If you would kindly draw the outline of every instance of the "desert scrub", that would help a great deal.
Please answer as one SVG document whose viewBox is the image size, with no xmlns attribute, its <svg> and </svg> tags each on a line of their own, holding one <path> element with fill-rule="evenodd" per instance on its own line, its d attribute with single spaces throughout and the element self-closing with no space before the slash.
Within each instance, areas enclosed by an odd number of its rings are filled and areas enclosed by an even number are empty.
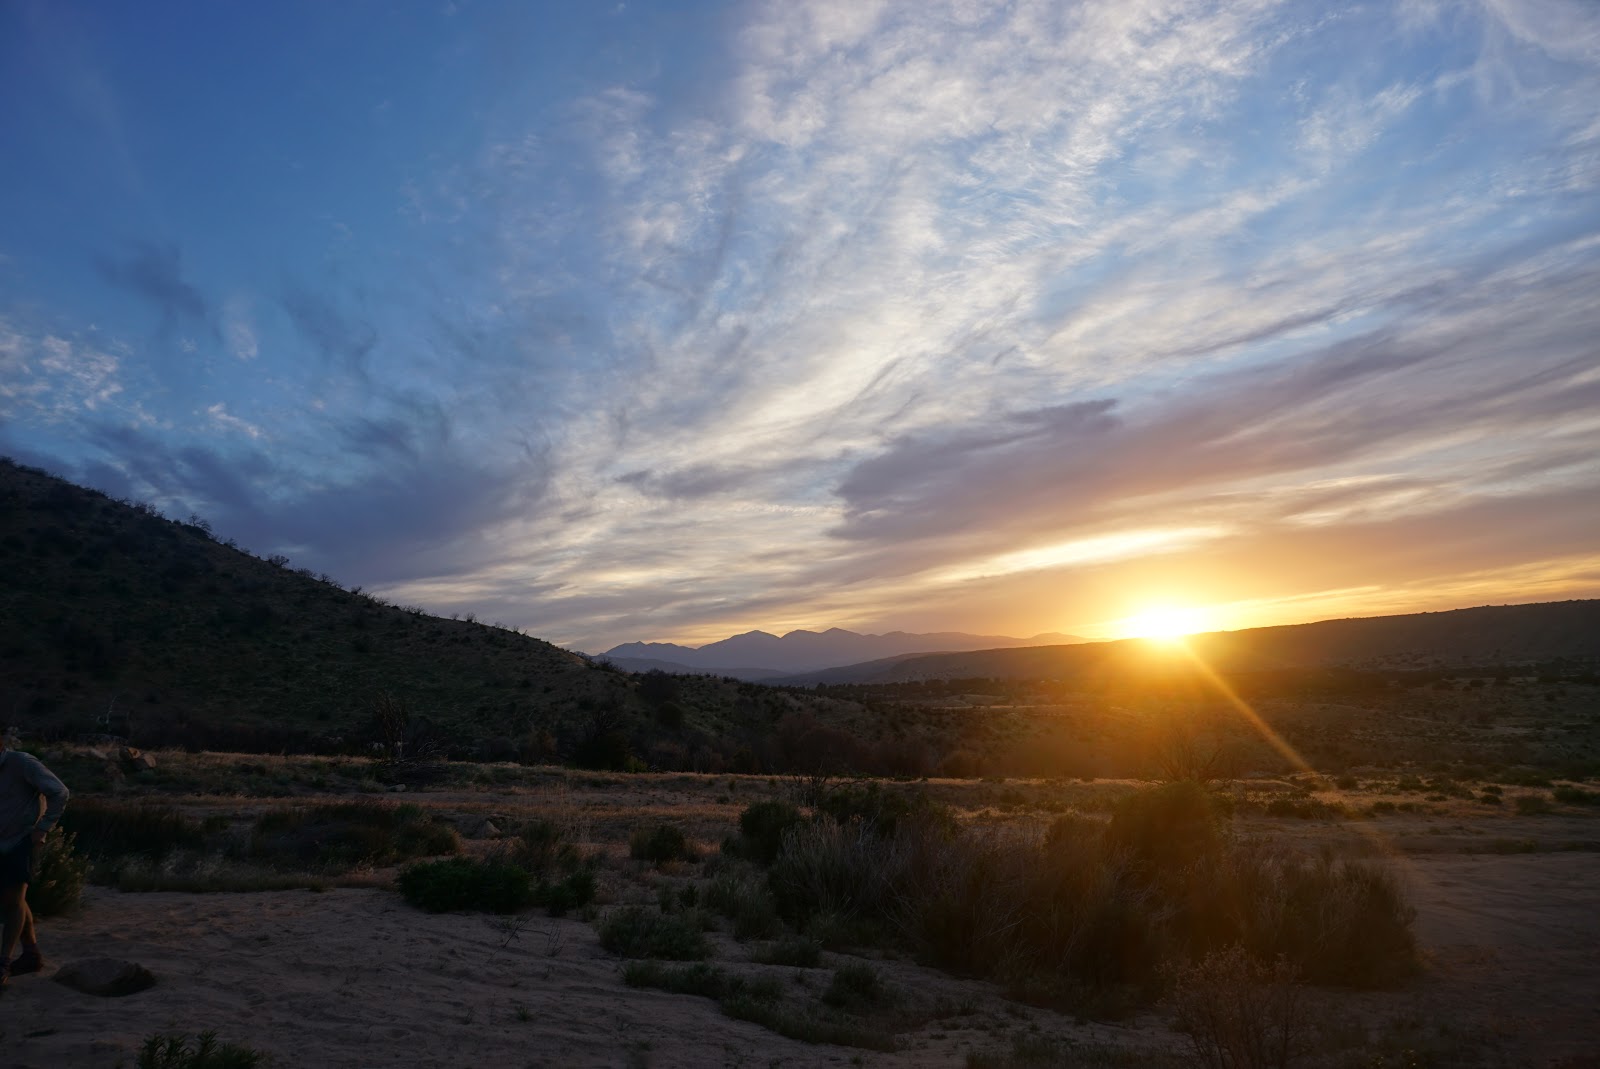
<svg viewBox="0 0 1600 1069">
<path fill-rule="evenodd" d="M 76 835 L 59 830 L 47 836 L 44 843 L 36 848 L 34 878 L 28 887 L 27 902 L 32 911 L 40 917 L 54 916 L 72 910 L 80 904 L 89 866 L 86 859 L 78 855 L 75 847 Z"/>
<path fill-rule="evenodd" d="M 1166 973 L 1170 991 L 1166 1000 L 1175 1013 L 1173 1027 L 1188 1037 L 1192 1063 L 1205 1069 L 1283 1069 L 1308 1048 L 1310 1027 L 1304 996 L 1293 967 L 1283 957 L 1269 963 L 1254 958 L 1236 946 L 1209 954 L 1195 963 L 1171 966 Z"/>
<path fill-rule="evenodd" d="M 760 963 L 801 968 L 815 968 L 820 964 L 822 949 L 821 944 L 812 938 L 801 936 L 789 936 L 775 941 L 757 950 L 752 956 L 752 960 Z"/>
<path fill-rule="evenodd" d="M 724 843 L 723 852 L 769 867 L 783 850 L 785 834 L 805 821 L 796 806 L 776 800 L 764 800 L 748 807 L 740 814 L 740 835 Z"/>
<path fill-rule="evenodd" d="M 398 879 L 399 890 L 409 903 L 430 912 L 478 910 L 497 913 L 511 913 L 530 905 L 535 897 L 527 870 L 505 862 L 479 861 L 467 858 L 449 858 L 441 860 L 416 863 L 403 870 Z"/>
<path fill-rule="evenodd" d="M 93 860 L 104 861 L 134 856 L 158 860 L 177 850 L 202 848 L 204 841 L 204 830 L 201 824 L 171 807 L 147 802 L 121 803 L 90 797 L 75 797 L 62 816 L 60 828 L 75 834 L 79 852 Z"/>
<path fill-rule="evenodd" d="M 1165 962 L 1199 959 L 1211 951 L 1239 943 L 1264 961 L 1283 955 L 1310 981 L 1368 986 L 1389 983 L 1414 966 L 1413 915 L 1393 874 L 1376 864 L 1304 859 L 1235 838 L 1224 829 L 1210 796 L 1195 784 L 1177 783 L 1128 797 L 1115 808 L 1109 825 L 1068 814 L 1046 830 L 985 828 L 951 833 L 933 821 L 901 824 L 889 835 L 867 821 L 819 822 L 794 829 L 768 876 L 780 915 L 811 935 L 822 917 L 875 941 L 908 943 L 925 962 L 956 972 L 1099 992 L 1117 986 L 1150 989 Z"/>
<path fill-rule="evenodd" d="M 582 860 L 577 848 L 554 822 L 544 819 L 534 819 L 525 824 L 510 842 L 508 859 L 525 867 L 535 876 L 542 877 L 552 871 L 572 871 Z"/>
<path fill-rule="evenodd" d="M 229 1043 L 220 1043 L 214 1030 L 199 1033 L 192 1046 L 188 1034 L 155 1034 L 146 1038 L 139 1053 L 136 1069 L 255 1069 L 266 1064 L 265 1056 L 255 1049 Z"/>
<path fill-rule="evenodd" d="M 832 1007 L 857 1011 L 879 1009 L 891 1006 L 897 1001 L 897 995 L 882 979 L 876 970 L 864 962 L 853 962 L 836 969 L 828 987 L 821 997 L 823 1002 Z"/>
<path fill-rule="evenodd" d="M 658 866 L 675 861 L 693 861 L 698 857 L 680 828 L 670 824 L 659 823 L 638 827 L 630 836 L 629 846 L 630 858 L 647 861 Z"/>
<path fill-rule="evenodd" d="M 733 923 L 733 933 L 736 939 L 770 938 L 782 931 L 783 925 L 778 916 L 775 900 L 768 886 L 766 877 L 757 869 L 743 863 L 723 861 L 719 866 L 704 890 L 704 901 L 708 907 L 729 918 Z"/>
<path fill-rule="evenodd" d="M 1518 815 L 1542 815 L 1554 812 L 1554 806 L 1549 796 L 1542 794 L 1524 794 L 1516 797 L 1514 804 Z"/>
<path fill-rule="evenodd" d="M 609 952 L 625 958 L 651 958 L 685 961 L 699 961 L 710 956 L 711 948 L 695 917 L 687 913 L 668 915 L 644 907 L 630 906 L 613 911 L 600 922 L 598 932 L 601 946 Z"/>
<path fill-rule="evenodd" d="M 325 871 L 344 869 L 362 864 L 382 865 L 412 858 L 460 853 L 460 840 L 453 829 L 414 804 L 396 805 L 377 801 L 329 804 L 273 811 L 257 820 L 249 847 L 250 856 L 278 866 Z"/>
</svg>

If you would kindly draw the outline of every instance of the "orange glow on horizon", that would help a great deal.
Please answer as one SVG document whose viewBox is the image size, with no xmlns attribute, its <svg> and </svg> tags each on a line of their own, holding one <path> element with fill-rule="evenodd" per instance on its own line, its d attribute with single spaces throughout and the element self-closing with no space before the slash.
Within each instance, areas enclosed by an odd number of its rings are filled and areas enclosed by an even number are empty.
<svg viewBox="0 0 1600 1069">
<path fill-rule="evenodd" d="M 1118 638 L 1142 638 L 1176 645 L 1187 635 L 1214 628 L 1214 623 L 1204 611 L 1196 608 L 1165 605 L 1149 608 L 1117 622 Z"/>
</svg>

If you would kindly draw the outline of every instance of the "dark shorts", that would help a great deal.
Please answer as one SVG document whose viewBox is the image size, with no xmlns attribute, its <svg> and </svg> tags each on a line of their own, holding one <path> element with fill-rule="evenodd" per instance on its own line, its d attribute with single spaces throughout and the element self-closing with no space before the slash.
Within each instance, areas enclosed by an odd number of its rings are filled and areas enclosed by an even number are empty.
<svg viewBox="0 0 1600 1069">
<path fill-rule="evenodd" d="M 0 888 L 8 889 L 33 882 L 33 847 L 32 836 L 30 835 L 8 851 L 0 852 Z"/>
</svg>

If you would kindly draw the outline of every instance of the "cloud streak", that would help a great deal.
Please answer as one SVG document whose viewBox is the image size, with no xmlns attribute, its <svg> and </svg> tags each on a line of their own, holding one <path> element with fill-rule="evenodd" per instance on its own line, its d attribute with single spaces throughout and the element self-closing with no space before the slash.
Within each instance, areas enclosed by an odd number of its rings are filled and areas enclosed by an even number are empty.
<svg viewBox="0 0 1600 1069">
<path fill-rule="evenodd" d="M 1066 632 L 1126 614 L 1114 586 L 1218 588 L 1207 597 L 1301 612 L 1315 591 L 1383 588 L 1483 589 L 1489 575 L 1570 574 L 1570 591 L 1594 590 L 1574 554 L 1585 494 L 1598 490 L 1600 211 L 1592 194 L 1600 172 L 1600 19 L 1588 5 L 1555 0 L 1444 11 L 1413 3 L 1324 12 L 1289 3 L 1127 0 L 1114 3 L 753 3 L 719 23 L 714 57 L 631 41 L 651 61 L 619 73 L 497 89 L 518 107 L 468 109 L 470 136 L 435 139 L 396 175 L 392 221 L 349 226 L 325 263 L 286 266 L 275 303 L 251 276 L 194 282 L 171 245 L 145 245 L 99 264 L 100 278 L 158 312 L 164 330 L 213 323 L 206 393 L 186 412 L 156 411 L 161 375 L 116 364 L 112 394 L 41 362 L 42 338 L 74 336 L 52 326 L 0 336 L 0 366 L 28 369 L 0 400 L 42 424 L 49 396 L 96 406 L 93 434 L 48 440 L 88 469 L 109 462 L 137 487 L 221 511 L 263 545 L 286 545 L 408 600 L 498 618 L 589 647 L 634 638 L 705 639 L 748 627 L 847 626 Z M 465 9 L 441 33 L 441 71 L 476 47 Z M 1422 533 L 1439 540 L 1444 571 L 1393 545 Z M 1474 539 L 1449 526 L 1469 516 L 1513 530 Z M 1536 503 L 1553 514 L 1518 537 L 1509 518 Z M 1338 562 L 1370 557 L 1372 583 Z M 1280 585 L 1259 590 L 1251 563 Z M 485 21 L 479 35 L 522 32 Z"/>
</svg>

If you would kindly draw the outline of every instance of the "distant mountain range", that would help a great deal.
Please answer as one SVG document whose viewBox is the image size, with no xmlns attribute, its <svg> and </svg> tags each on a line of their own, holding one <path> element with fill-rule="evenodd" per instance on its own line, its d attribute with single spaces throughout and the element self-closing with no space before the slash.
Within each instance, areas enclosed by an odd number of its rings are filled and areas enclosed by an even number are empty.
<svg viewBox="0 0 1600 1069">
<path fill-rule="evenodd" d="M 1192 635 L 1184 644 L 1214 671 L 1225 673 L 1315 668 L 1349 668 L 1367 670 L 1423 670 L 1564 662 L 1576 666 L 1600 665 L 1600 599 L 1551 603 L 1481 607 L 1430 613 L 1336 620 Z M 773 682 L 802 685 L 818 683 L 882 683 L 965 678 L 1069 679 L 1147 671 L 1153 647 L 1146 640 L 1129 640 L 901 656 L 798 674 Z"/>
<path fill-rule="evenodd" d="M 957 652 L 1071 644 L 1087 641 L 1076 636 L 1052 633 L 1027 638 L 947 632 L 915 634 L 898 631 L 882 634 L 862 634 L 834 627 L 822 632 L 795 630 L 780 637 L 757 629 L 696 648 L 670 643 L 636 642 L 617 645 L 599 657 L 629 671 L 661 670 L 672 673 L 725 675 L 748 680 L 761 680 L 861 663 L 938 652 Z"/>
</svg>

